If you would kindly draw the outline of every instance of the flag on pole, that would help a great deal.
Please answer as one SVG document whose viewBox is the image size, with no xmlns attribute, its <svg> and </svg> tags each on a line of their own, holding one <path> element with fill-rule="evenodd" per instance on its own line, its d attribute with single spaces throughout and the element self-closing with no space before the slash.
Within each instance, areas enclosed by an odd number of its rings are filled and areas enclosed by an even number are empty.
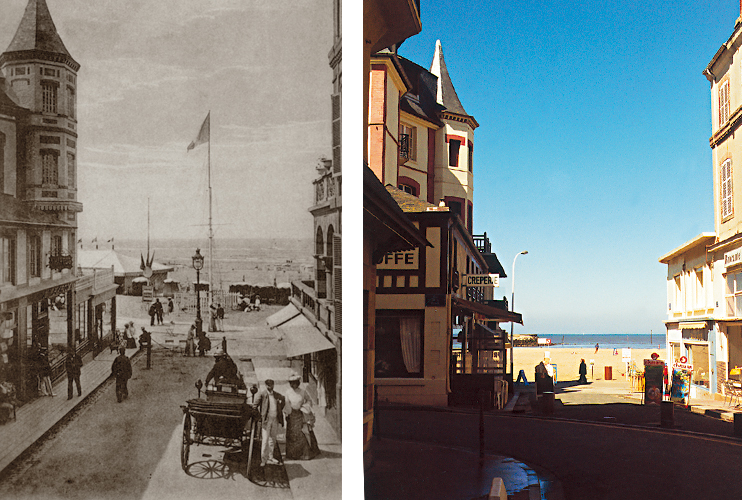
<svg viewBox="0 0 742 500">
<path fill-rule="evenodd" d="M 202 124 L 197 137 L 197 138 L 188 145 L 187 150 L 188 152 L 201 144 L 208 142 L 210 139 L 210 111 Z"/>
</svg>

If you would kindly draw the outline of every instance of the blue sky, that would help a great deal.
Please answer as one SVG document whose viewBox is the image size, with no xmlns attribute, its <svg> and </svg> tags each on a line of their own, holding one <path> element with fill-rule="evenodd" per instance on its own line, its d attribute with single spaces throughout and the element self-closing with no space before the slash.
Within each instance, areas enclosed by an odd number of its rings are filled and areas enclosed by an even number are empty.
<svg viewBox="0 0 742 500">
<path fill-rule="evenodd" d="M 577 2 L 551 1 L 467 2 L 454 9 L 446 2 L 422 1 L 423 32 L 405 41 L 399 54 L 429 68 L 436 40 L 440 38 L 449 72 L 464 108 L 481 123 L 475 132 L 474 233 L 487 232 L 509 278 L 502 280 L 496 296 L 511 295 L 511 268 L 514 256 L 523 249 L 530 253 L 517 257 L 515 310 L 524 314 L 524 327 L 516 326 L 515 333 L 663 333 L 666 316 L 666 268 L 657 258 L 702 232 L 714 230 L 709 83 L 701 73 L 721 45 L 731 34 L 740 9 L 738 1 L 640 1 Z"/>
</svg>

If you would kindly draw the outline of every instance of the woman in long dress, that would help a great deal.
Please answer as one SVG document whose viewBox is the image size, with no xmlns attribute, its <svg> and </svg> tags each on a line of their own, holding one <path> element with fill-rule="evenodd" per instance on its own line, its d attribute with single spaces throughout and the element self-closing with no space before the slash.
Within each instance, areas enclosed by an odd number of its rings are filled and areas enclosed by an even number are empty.
<svg viewBox="0 0 742 500">
<path fill-rule="evenodd" d="M 286 458 L 296 460 L 308 460 L 317 456 L 320 452 L 313 430 L 315 419 L 312 409 L 312 400 L 306 391 L 300 388 L 300 377 L 294 373 L 289 379 L 290 388 L 287 392 L 284 410 L 287 414 L 286 425 Z"/>
</svg>

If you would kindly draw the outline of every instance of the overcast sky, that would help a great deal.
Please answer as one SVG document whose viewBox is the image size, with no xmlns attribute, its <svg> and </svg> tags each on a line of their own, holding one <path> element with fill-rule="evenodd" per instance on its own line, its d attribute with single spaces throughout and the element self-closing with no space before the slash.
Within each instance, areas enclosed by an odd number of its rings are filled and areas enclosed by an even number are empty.
<svg viewBox="0 0 742 500">
<path fill-rule="evenodd" d="M 732 32 L 741 7 L 736 0 L 627 0 L 619 2 L 539 1 L 516 0 L 505 2 L 463 2 L 453 9 L 444 2 L 422 2 L 422 32 L 404 42 L 399 53 L 429 68 L 437 38 L 441 40 L 447 67 L 464 108 L 481 123 L 474 135 L 474 232 L 487 232 L 509 278 L 502 281 L 497 295 L 511 297 L 513 259 L 518 252 L 528 250 L 516 262 L 515 309 L 523 314 L 525 324 L 514 331 L 542 333 L 664 333 L 667 316 L 666 266 L 657 259 L 702 232 L 714 230 L 713 167 L 708 139 L 711 134 L 710 84 L 701 73 Z"/>
<path fill-rule="evenodd" d="M 315 168 L 319 156 L 331 157 L 330 116 L 332 73 L 327 56 L 332 44 L 332 3 L 328 0 L 136 0 L 124 1 L 46 0 L 56 27 L 70 54 L 82 65 L 78 74 L 79 198 L 85 208 L 78 218 L 81 238 L 147 238 L 147 197 L 151 199 L 151 229 L 153 238 L 206 236 L 208 215 L 206 144 L 188 153 L 185 148 L 196 137 L 207 112 L 211 111 L 211 156 L 215 237 L 312 237 L 312 219 L 307 210 L 312 203 Z M 6 50 L 26 8 L 26 0 L 5 0 L 0 17 L 0 50 Z"/>
</svg>

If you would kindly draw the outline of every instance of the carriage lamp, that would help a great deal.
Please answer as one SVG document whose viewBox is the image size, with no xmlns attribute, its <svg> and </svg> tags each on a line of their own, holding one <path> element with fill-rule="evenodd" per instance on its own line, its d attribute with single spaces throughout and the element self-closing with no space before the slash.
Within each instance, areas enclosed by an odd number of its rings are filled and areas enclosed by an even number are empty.
<svg viewBox="0 0 742 500">
<path fill-rule="evenodd" d="M 197 387 L 198 392 L 198 396 L 200 399 L 200 392 L 203 386 L 201 379 L 200 380 L 199 378 L 195 384 L 196 389 Z"/>
</svg>

